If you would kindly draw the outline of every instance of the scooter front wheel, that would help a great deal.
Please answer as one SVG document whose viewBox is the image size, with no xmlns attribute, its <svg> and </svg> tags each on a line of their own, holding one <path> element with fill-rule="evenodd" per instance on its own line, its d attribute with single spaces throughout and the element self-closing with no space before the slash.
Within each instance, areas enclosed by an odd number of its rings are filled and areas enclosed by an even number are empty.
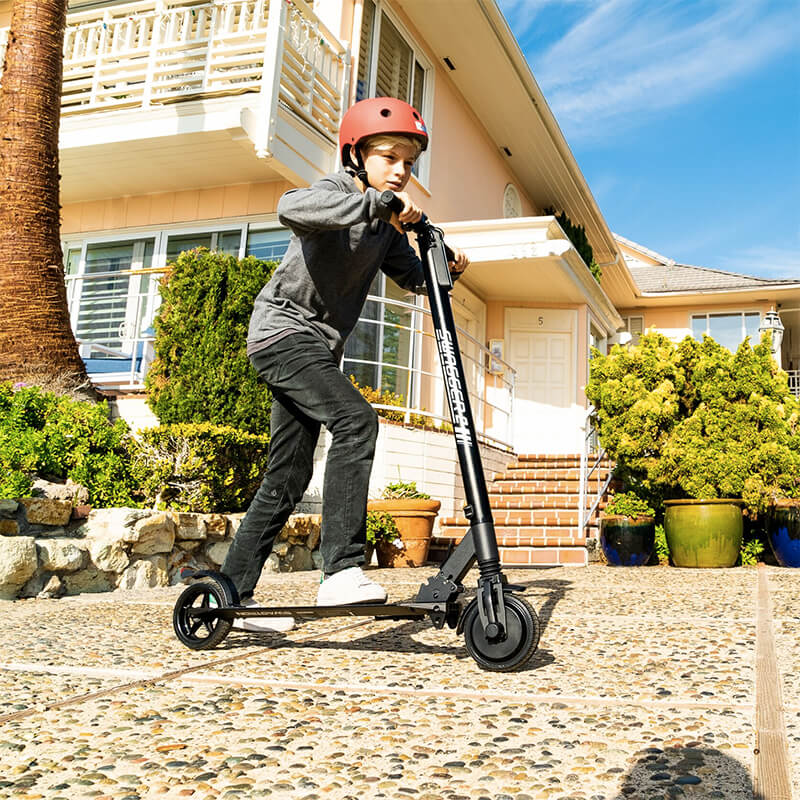
<svg viewBox="0 0 800 800">
<path fill-rule="evenodd" d="M 469 653 L 481 668 L 491 671 L 514 671 L 523 667 L 534 654 L 538 644 L 540 633 L 540 625 L 538 617 L 526 599 L 506 592 L 504 599 L 507 626 L 505 636 L 501 639 L 488 639 L 481 622 L 476 599 L 465 608 L 462 624 L 466 647 Z"/>
<path fill-rule="evenodd" d="M 229 604 L 224 587 L 211 579 L 188 586 L 181 594 L 176 602 L 173 614 L 173 625 L 176 635 L 182 643 L 193 650 L 212 649 L 222 642 L 231 630 L 233 620 L 221 618 L 210 613 L 201 617 L 197 616 L 192 612 L 209 610 Z"/>
</svg>

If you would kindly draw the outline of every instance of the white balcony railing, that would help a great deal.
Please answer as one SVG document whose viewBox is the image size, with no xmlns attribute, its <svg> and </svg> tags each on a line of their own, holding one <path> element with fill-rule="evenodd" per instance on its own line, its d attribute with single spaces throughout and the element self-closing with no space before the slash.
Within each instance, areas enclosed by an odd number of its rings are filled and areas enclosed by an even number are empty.
<svg viewBox="0 0 800 800">
<path fill-rule="evenodd" d="M 64 65 L 61 115 L 155 106 L 189 100 L 254 92 L 266 94 L 264 112 L 269 115 L 278 101 L 335 142 L 346 88 L 348 53 L 303 0 L 207 0 L 175 2 L 168 0 L 140 0 L 68 14 L 64 43 Z M 0 71 L 7 34 L 7 28 L 0 31 Z"/>
</svg>

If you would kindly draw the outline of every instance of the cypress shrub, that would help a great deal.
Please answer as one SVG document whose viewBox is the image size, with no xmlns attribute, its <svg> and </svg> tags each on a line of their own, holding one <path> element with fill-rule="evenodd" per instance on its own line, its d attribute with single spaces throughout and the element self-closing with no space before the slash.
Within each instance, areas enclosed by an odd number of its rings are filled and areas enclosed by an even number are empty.
<svg viewBox="0 0 800 800">
<path fill-rule="evenodd" d="M 752 348 L 747 338 L 734 354 L 706 335 L 701 344 L 688 336 L 677 347 L 660 333 L 648 333 L 632 349 L 615 346 L 607 356 L 595 350 L 586 395 L 595 407 L 601 442 L 617 464 L 618 476 L 657 503 L 666 498 L 743 498 L 751 513 L 763 512 L 775 498 L 800 496 L 800 402 L 789 392 L 786 373 L 778 369 L 771 356 L 768 338 Z"/>
<path fill-rule="evenodd" d="M 269 439 L 267 435 L 256 435 L 230 427 L 206 423 L 165 425 L 143 431 L 137 462 L 143 475 L 143 482 L 149 503 L 158 507 L 197 512 L 236 512 L 245 510 L 258 487 L 267 465 Z"/>
<path fill-rule="evenodd" d="M 265 384 L 259 380 L 246 354 L 246 337 L 255 297 L 270 278 L 276 266 L 276 262 L 264 262 L 250 256 L 240 260 L 232 256 L 200 248 L 183 253 L 171 264 L 161 283 L 162 303 L 155 321 L 155 358 L 146 377 L 148 404 L 163 425 L 207 422 L 261 434 L 269 431 L 271 396 Z"/>
</svg>

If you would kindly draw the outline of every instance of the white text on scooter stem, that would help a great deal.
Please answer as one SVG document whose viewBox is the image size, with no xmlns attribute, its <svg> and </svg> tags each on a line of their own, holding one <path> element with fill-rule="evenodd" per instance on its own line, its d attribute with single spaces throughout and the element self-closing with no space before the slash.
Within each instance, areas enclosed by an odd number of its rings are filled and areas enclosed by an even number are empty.
<svg viewBox="0 0 800 800">
<path fill-rule="evenodd" d="M 472 442 L 467 415 L 467 409 L 458 374 L 456 357 L 453 340 L 450 333 L 445 330 L 436 332 L 445 378 L 445 383 L 452 411 L 455 437 L 457 443 L 466 446 L 471 446 Z"/>
</svg>

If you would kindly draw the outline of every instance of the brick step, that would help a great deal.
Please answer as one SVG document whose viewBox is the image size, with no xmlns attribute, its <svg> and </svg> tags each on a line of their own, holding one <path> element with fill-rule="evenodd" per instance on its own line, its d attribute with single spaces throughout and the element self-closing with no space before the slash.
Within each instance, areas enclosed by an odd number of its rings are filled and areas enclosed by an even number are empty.
<svg viewBox="0 0 800 800">
<path fill-rule="evenodd" d="M 559 526 L 579 524 L 578 509 L 518 509 L 507 511 L 499 510 L 493 513 L 496 527 L 543 526 L 554 525 Z M 442 526 L 460 526 L 467 527 L 470 521 L 464 516 L 442 518 L 441 522 Z"/>
<path fill-rule="evenodd" d="M 565 468 L 553 469 L 538 469 L 522 468 L 493 473 L 492 480 L 497 481 L 512 480 L 516 481 L 559 480 L 570 480 L 579 481 L 581 472 L 579 468 L 569 469 Z M 608 469 L 598 471 L 601 479 L 605 479 L 608 474 Z M 598 472 L 592 474 L 592 480 L 597 480 Z"/>
<path fill-rule="evenodd" d="M 498 540 L 507 540 L 510 546 L 522 536 L 532 540 L 557 539 L 567 544 L 577 541 L 585 542 L 585 534 L 579 530 L 577 524 L 571 525 L 495 526 L 495 534 Z M 448 525 L 440 528 L 433 538 L 447 541 L 454 540 L 458 543 L 468 530 L 468 525 Z"/>
<path fill-rule="evenodd" d="M 503 510 L 510 509 L 577 509 L 579 505 L 579 497 L 577 493 L 554 493 L 550 494 L 522 492 L 518 493 L 498 494 L 489 494 L 490 508 Z M 586 508 L 590 507 L 594 497 L 586 497 Z M 605 503 L 601 502 L 601 507 L 605 507 Z"/>
<path fill-rule="evenodd" d="M 579 469 L 581 465 L 580 458 L 568 458 L 560 457 L 556 458 L 526 459 L 519 457 L 516 461 L 512 462 L 508 465 L 508 469 L 549 469 L 572 468 Z M 604 459 L 600 462 L 600 466 L 605 469 L 609 469 L 614 465 L 608 459 Z M 589 466 L 594 466 L 594 458 L 589 458 Z"/>
<path fill-rule="evenodd" d="M 521 463 L 542 464 L 559 463 L 569 463 L 580 464 L 581 458 L 581 454 L 520 454 L 515 457 Z M 597 457 L 597 453 L 592 453 L 587 456 L 589 463 L 593 464 Z M 608 457 L 604 457 L 600 463 L 609 464 L 613 462 Z"/>
<path fill-rule="evenodd" d="M 500 528 L 496 529 L 496 534 L 498 546 L 508 547 L 527 546 L 585 546 L 587 538 L 585 534 L 580 536 L 576 525 L 570 528 L 528 528 Z M 464 536 L 466 528 L 450 529 L 432 537 L 431 544 L 447 545 L 451 542 L 458 544 Z M 536 534 L 532 531 L 544 531 Z M 448 532 L 452 530 L 452 535 Z"/>
<path fill-rule="evenodd" d="M 516 455 L 519 461 L 540 461 L 565 459 L 580 460 L 582 454 L 578 453 L 567 453 L 563 454 L 557 453 L 525 453 Z"/>
<path fill-rule="evenodd" d="M 502 567 L 517 568 L 547 566 L 588 566 L 588 552 L 584 546 L 527 546 L 511 547 L 499 546 L 498 548 Z M 437 563 L 441 563 L 447 555 L 447 547 L 432 542 L 429 552 L 428 560 Z"/>
<path fill-rule="evenodd" d="M 573 494 L 577 496 L 581 482 L 576 479 L 570 480 L 555 479 L 551 480 L 541 479 L 533 481 L 508 479 L 510 480 L 494 480 L 488 484 L 488 490 L 493 495 L 524 494 L 532 494 L 536 495 L 547 494 Z"/>
</svg>

